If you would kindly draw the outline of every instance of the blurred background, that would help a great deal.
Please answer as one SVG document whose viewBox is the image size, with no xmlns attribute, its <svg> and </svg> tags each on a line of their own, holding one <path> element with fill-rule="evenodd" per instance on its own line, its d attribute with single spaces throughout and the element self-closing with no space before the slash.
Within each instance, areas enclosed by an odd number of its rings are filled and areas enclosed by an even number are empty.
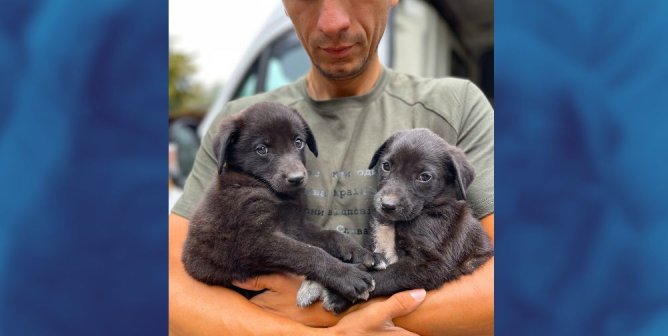
<svg viewBox="0 0 668 336">
<path fill-rule="evenodd" d="M 167 196 L 164 190 L 167 184 L 167 121 L 164 115 L 168 108 L 167 91 L 168 9 L 166 0 L 127 1 L 123 0 L 78 1 L 74 0 L 3 0 L 0 14 L 0 182 L 0 335 L 167 335 Z"/>
<path fill-rule="evenodd" d="M 228 2 L 212 0 L 170 0 L 169 5 L 169 133 L 170 209 L 180 195 L 185 180 L 192 167 L 199 140 L 203 136 L 218 112 L 227 101 L 274 89 L 291 82 L 305 74 L 310 67 L 310 63 L 279 0 L 261 0 L 250 2 Z M 480 87 L 493 104 L 494 98 L 494 19 L 493 0 L 402 0 L 391 12 L 383 39 L 379 46 L 379 55 L 384 65 L 395 70 L 427 77 L 455 76 L 470 79 Z"/>
</svg>

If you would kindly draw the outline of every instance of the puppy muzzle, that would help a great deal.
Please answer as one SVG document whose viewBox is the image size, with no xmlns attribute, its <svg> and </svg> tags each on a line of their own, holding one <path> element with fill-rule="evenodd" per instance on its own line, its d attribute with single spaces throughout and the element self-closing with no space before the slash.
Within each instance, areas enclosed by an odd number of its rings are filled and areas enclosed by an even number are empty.
<svg viewBox="0 0 668 336">
<path fill-rule="evenodd" d="M 407 221 L 412 219 L 417 215 L 419 206 L 409 201 L 408 197 L 403 197 L 400 193 L 392 192 L 384 192 L 381 190 L 376 196 L 374 200 L 374 206 L 378 214 L 383 218 L 392 221 Z"/>
<path fill-rule="evenodd" d="M 287 192 L 296 190 L 303 187 L 307 181 L 307 175 L 306 168 L 300 160 L 293 158 L 294 159 L 284 160 L 279 163 L 280 168 L 278 174 L 275 175 L 273 179 L 273 183 L 278 191 Z"/>
</svg>

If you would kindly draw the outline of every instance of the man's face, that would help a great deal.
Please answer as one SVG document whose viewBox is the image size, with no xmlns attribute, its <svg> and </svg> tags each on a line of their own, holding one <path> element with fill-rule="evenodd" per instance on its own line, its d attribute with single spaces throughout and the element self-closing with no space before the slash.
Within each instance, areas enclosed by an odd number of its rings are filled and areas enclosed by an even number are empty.
<svg viewBox="0 0 668 336">
<path fill-rule="evenodd" d="M 322 75 L 330 79 L 347 79 L 355 77 L 363 71 L 376 54 L 377 48 L 385 28 L 390 8 L 396 5 L 399 0 L 284 0 L 284 6 L 295 27 L 297 33 L 312 62 Z"/>
</svg>

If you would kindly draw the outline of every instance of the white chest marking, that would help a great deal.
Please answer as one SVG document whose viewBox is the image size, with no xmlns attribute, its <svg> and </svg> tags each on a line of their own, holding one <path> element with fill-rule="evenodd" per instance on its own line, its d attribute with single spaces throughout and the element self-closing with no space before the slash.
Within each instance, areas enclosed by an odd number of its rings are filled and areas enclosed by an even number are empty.
<svg viewBox="0 0 668 336">
<path fill-rule="evenodd" d="M 382 225 L 376 222 L 374 232 L 374 252 L 382 254 L 387 260 L 390 265 L 398 261 L 398 257 L 396 252 L 395 243 L 395 229 L 394 224 L 386 225 Z"/>
</svg>

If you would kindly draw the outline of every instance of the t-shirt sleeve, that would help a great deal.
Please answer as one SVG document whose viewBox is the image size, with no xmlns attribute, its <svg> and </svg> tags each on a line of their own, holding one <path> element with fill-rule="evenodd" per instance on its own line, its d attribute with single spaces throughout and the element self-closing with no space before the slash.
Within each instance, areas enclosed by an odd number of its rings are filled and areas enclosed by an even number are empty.
<svg viewBox="0 0 668 336">
<path fill-rule="evenodd" d="M 193 167 L 186 181 L 182 195 L 172 208 L 172 212 L 185 218 L 191 219 L 198 205 L 206 190 L 213 180 L 217 173 L 217 160 L 213 152 L 213 139 L 217 131 L 217 127 L 221 116 L 226 114 L 224 110 L 216 119 L 203 138 L 197 153 Z"/>
<path fill-rule="evenodd" d="M 494 212 L 494 112 L 489 102 L 479 88 L 472 83 L 467 81 L 463 94 L 462 109 L 462 120 L 458 135 L 457 146 L 463 150 L 474 167 L 475 171 L 475 177 L 467 192 L 468 201 L 476 217 L 481 218 Z"/>
</svg>

